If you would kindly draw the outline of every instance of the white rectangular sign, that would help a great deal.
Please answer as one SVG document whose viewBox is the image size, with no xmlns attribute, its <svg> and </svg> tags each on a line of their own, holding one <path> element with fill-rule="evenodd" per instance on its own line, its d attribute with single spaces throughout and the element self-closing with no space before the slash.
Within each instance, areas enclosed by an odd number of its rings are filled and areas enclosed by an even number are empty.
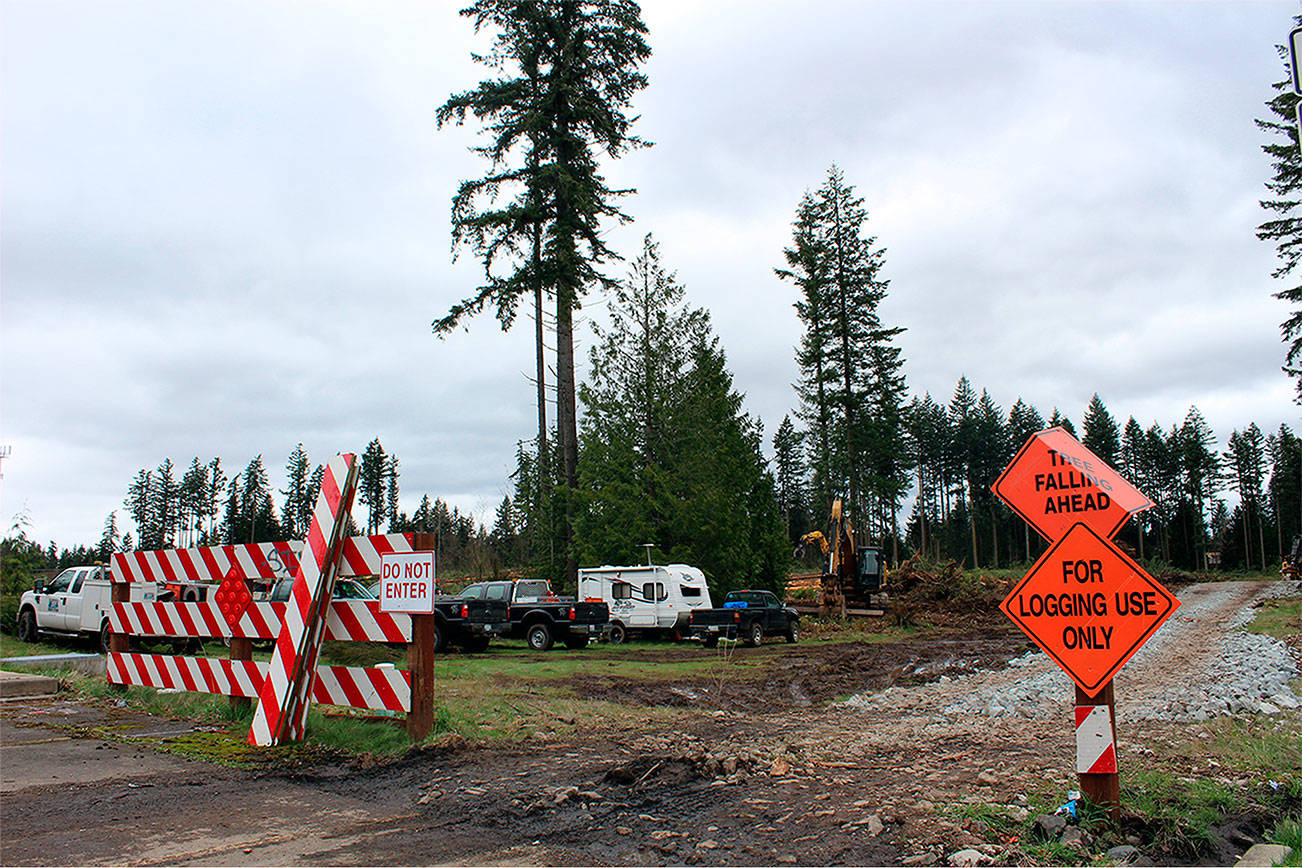
<svg viewBox="0 0 1302 868">
<path fill-rule="evenodd" d="M 435 554 L 432 550 L 404 553 L 385 553 L 381 555 L 380 610 L 386 612 L 401 612 L 415 614 L 426 614 L 434 612 L 435 590 Z"/>
</svg>

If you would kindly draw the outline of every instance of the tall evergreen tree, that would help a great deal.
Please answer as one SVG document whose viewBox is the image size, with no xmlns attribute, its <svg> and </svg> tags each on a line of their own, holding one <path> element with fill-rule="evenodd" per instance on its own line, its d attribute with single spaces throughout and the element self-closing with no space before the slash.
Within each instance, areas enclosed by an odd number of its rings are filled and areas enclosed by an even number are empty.
<svg viewBox="0 0 1302 868">
<path fill-rule="evenodd" d="M 774 458 L 774 475 L 777 499 L 788 541 L 794 542 L 807 532 L 809 525 L 805 500 L 806 470 L 801 447 L 801 439 L 787 414 L 773 436 Z"/>
<path fill-rule="evenodd" d="M 572 581 L 578 570 L 573 550 L 573 493 L 577 483 L 578 449 L 573 321 L 584 294 L 593 286 L 609 288 L 615 283 L 599 270 L 603 263 L 619 257 L 605 245 L 601 232 L 602 221 L 626 222 L 629 218 L 613 204 L 630 191 L 610 188 L 598 170 L 598 156 L 620 157 L 625 150 L 647 144 L 630 132 L 633 120 L 626 115 L 632 96 L 648 82 L 638 69 L 650 56 L 639 6 L 631 0 L 478 0 L 462 12 L 477 28 L 497 31 L 492 51 L 475 57 L 499 74 L 472 90 L 452 95 L 437 113 L 438 123 L 463 122 L 468 113 L 486 123 L 490 142 L 478 150 L 491 160 L 491 172 L 481 180 L 465 182 L 454 200 L 454 243 L 469 243 L 485 263 L 487 282 L 433 325 L 441 335 L 492 302 L 504 327 L 509 327 L 521 294 L 549 292 L 555 301 L 557 410 L 565 507 L 566 572 Z M 513 271 L 504 277 L 493 272 L 495 260 L 508 256 L 515 260 Z M 513 195 L 504 207 L 495 206 L 499 194 Z M 544 432 L 540 423 L 539 448 L 543 447 Z"/>
<path fill-rule="evenodd" d="M 1108 465 L 1115 468 L 1118 463 L 1120 448 L 1120 432 L 1116 423 L 1097 393 L 1095 393 L 1084 414 L 1082 444 Z"/>
<path fill-rule="evenodd" d="M 400 462 L 396 455 L 389 455 L 385 471 L 385 515 L 391 525 L 397 520 L 399 507 L 399 490 Z"/>
<path fill-rule="evenodd" d="M 761 453 L 761 429 L 744 411 L 705 311 L 686 306 L 683 287 L 660 265 L 658 247 L 648 237 L 641 256 L 610 304 L 610 325 L 599 329 L 591 353 L 590 378 L 580 392 L 585 408 L 584 446 L 580 470 L 586 501 L 579 525 L 585 559 L 596 562 L 628 560 L 648 541 L 667 555 L 700 565 L 718 591 L 744 586 L 776 587 L 788 555 L 773 482 Z"/>
<path fill-rule="evenodd" d="M 107 562 L 113 553 L 117 551 L 121 542 L 116 519 L 116 509 L 106 517 L 103 531 L 97 552 L 100 560 Z"/>
<path fill-rule="evenodd" d="M 1262 148 L 1273 160 L 1274 177 L 1265 184 L 1272 197 L 1259 203 L 1275 216 L 1258 226 L 1257 238 L 1276 244 L 1280 264 L 1272 276 L 1278 279 L 1289 277 L 1302 259 L 1302 156 L 1299 152 L 1299 133 L 1297 117 L 1298 96 L 1291 89 L 1291 75 L 1286 75 L 1274 84 L 1275 96 L 1266 104 L 1270 111 L 1268 118 L 1256 120 L 1258 128 L 1274 137 Z M 1283 370 L 1295 379 L 1295 401 L 1302 404 L 1302 284 L 1273 293 L 1275 297 L 1292 305 L 1292 309 L 1281 325 L 1282 338 L 1288 345 Z M 1288 47 L 1279 44 L 1275 49 L 1288 70 Z M 1302 25 L 1302 16 L 1297 16 L 1294 23 Z"/>
<path fill-rule="evenodd" d="M 285 467 L 287 488 L 279 491 L 285 498 L 283 505 L 283 523 L 288 535 L 296 540 L 305 538 L 309 529 L 314 504 L 308 499 L 309 471 L 308 457 L 300 441 L 289 456 Z"/>
<path fill-rule="evenodd" d="M 889 287 L 881 272 L 886 251 L 865 231 L 868 215 L 862 200 L 834 164 L 820 190 L 803 198 L 793 227 L 793 244 L 783 252 L 789 268 L 776 270 L 778 275 L 795 283 L 802 295 L 795 306 L 806 328 L 797 357 L 804 388 L 798 388 L 807 422 L 812 415 L 818 442 L 824 444 L 828 495 L 843 494 L 851 519 L 884 535 L 890 530 L 911 469 L 903 464 L 905 429 L 904 413 L 905 389 L 900 350 L 892 341 L 903 329 L 883 327 L 878 308 Z"/>
<path fill-rule="evenodd" d="M 388 462 L 386 454 L 378 438 L 374 438 L 367 446 L 362 456 L 359 468 L 357 497 L 361 504 L 368 507 L 368 515 L 365 533 L 370 534 L 377 533 L 387 510 L 386 499 Z"/>
</svg>

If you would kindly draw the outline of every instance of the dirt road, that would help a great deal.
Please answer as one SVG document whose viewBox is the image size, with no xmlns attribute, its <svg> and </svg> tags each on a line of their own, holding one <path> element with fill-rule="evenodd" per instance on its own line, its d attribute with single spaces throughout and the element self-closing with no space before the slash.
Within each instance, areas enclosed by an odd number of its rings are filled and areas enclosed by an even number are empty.
<svg viewBox="0 0 1302 868">
<path fill-rule="evenodd" d="M 1054 668 L 1017 633 L 1000 627 L 958 632 L 949 637 L 878 645 L 811 642 L 734 651 L 772 659 L 764 682 L 750 685 L 701 678 L 636 684 L 589 678 L 573 686 L 577 693 L 637 707 L 673 704 L 698 710 L 684 731 L 669 733 L 641 725 L 509 748 L 472 746 L 450 741 L 376 768 L 319 767 L 258 773 L 159 756 L 138 743 L 95 739 L 96 721 L 120 713 L 110 707 L 68 707 L 62 700 L 6 704 L 1 709 L 0 862 L 7 864 L 665 864 L 928 864 L 964 847 L 980 847 L 995 860 L 1012 853 L 954 806 L 977 803 L 1024 815 L 1028 793 L 1075 787 L 1069 689 L 1042 691 L 1037 705 L 992 713 L 985 699 L 1038 679 L 1053 679 Z M 1209 671 L 1212 655 L 1269 583 L 1224 583 L 1184 589 L 1181 615 L 1154 638 L 1154 651 L 1133 661 L 1118 679 L 1120 764 L 1146 750 L 1169 755 L 1183 768 L 1197 775 L 1199 725 L 1126 719 L 1127 708 Z M 79 772 L 44 778 L 54 760 Z M 179 724 L 142 718 L 142 731 Z M 839 701 L 867 693 L 877 699 Z"/>
</svg>

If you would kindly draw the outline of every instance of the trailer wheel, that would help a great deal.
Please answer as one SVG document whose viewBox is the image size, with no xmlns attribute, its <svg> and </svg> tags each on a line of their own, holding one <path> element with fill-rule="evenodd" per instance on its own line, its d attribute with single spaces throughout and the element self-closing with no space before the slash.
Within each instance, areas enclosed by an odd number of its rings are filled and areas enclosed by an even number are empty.
<svg viewBox="0 0 1302 868">
<path fill-rule="evenodd" d="M 747 641 L 751 647 L 759 647 L 763 641 L 763 625 L 757 622 L 751 625 Z"/>
<path fill-rule="evenodd" d="M 526 633 L 526 639 L 530 648 L 540 652 L 549 650 L 553 643 L 553 637 L 549 626 L 544 622 L 538 622 L 529 627 Z"/>
<path fill-rule="evenodd" d="M 609 635 L 609 642 L 613 645 L 618 645 L 624 643 L 627 637 L 627 632 L 623 624 L 613 621 Z"/>
<path fill-rule="evenodd" d="M 29 609 L 24 609 L 19 616 L 17 627 L 17 635 L 20 640 L 24 642 L 35 642 L 37 637 L 37 628 L 35 616 L 33 610 Z"/>
</svg>

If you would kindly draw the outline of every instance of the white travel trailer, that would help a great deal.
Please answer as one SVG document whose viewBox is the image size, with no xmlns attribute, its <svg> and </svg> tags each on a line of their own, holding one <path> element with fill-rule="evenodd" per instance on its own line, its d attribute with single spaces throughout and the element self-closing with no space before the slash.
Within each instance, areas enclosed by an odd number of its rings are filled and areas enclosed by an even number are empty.
<svg viewBox="0 0 1302 868">
<path fill-rule="evenodd" d="M 666 565 L 616 566 L 582 569 L 578 573 L 578 597 L 603 600 L 609 606 L 611 628 L 609 639 L 614 645 L 622 642 L 630 631 L 647 632 L 669 631 L 685 637 L 692 610 L 713 607 L 704 574 L 697 568 L 680 564 Z"/>
</svg>

